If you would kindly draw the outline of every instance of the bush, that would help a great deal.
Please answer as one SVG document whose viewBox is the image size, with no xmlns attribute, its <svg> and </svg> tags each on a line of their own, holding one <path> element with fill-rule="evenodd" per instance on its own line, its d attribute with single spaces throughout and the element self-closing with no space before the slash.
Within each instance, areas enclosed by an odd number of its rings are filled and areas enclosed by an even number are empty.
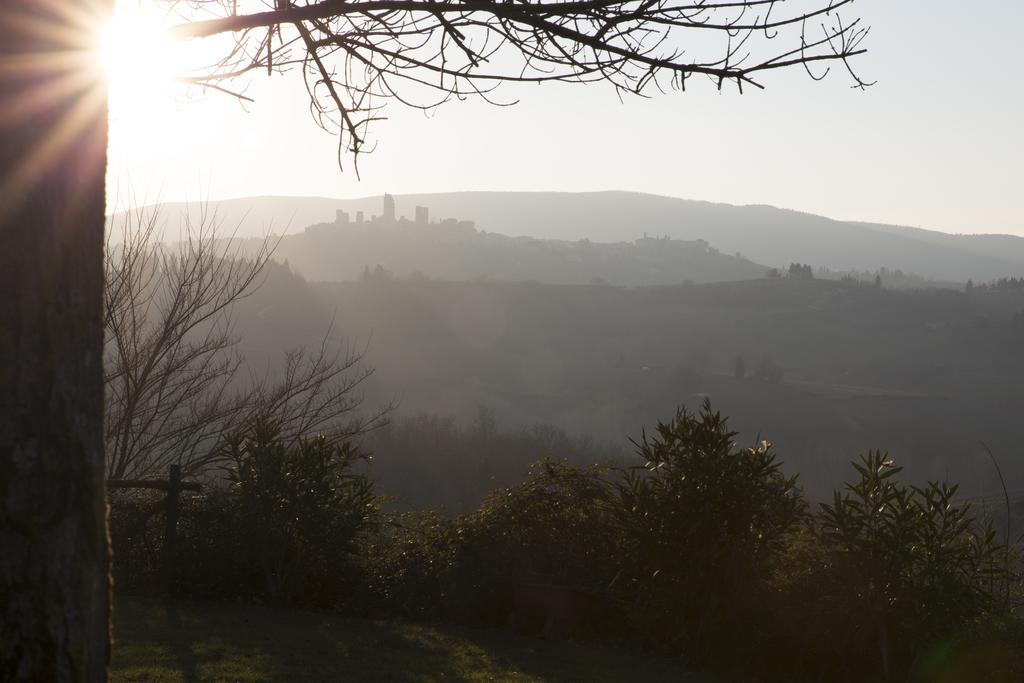
<svg viewBox="0 0 1024 683">
<path fill-rule="evenodd" d="M 854 464 L 858 477 L 812 515 L 801 497 L 795 477 L 784 475 L 770 443 L 739 449 L 725 419 L 706 402 L 696 414 L 682 409 L 635 445 L 642 464 L 629 468 L 578 467 L 561 460 L 539 460 L 523 483 L 491 493 L 476 511 L 451 520 L 429 510 L 381 518 L 372 482 L 352 470 L 361 455 L 349 446 L 332 446 L 319 437 L 286 444 L 273 421 L 260 420 L 224 441 L 228 485 L 183 500 L 178 544 L 177 589 L 180 594 L 326 607 L 368 602 L 377 611 L 477 623 L 504 624 L 518 583 L 587 593 L 590 605 L 578 635 L 633 640 L 648 648 L 680 653 L 701 664 L 739 666 L 787 681 L 948 680 L 1024 681 L 1024 626 L 1010 604 L 1021 597 L 1008 549 L 956 499 L 957 487 L 934 482 L 920 488 L 899 483 L 900 468 L 884 454 L 873 451 Z M 155 584 L 163 521 L 157 496 L 120 492 L 111 516 L 117 570 L 141 588 Z"/>
<path fill-rule="evenodd" d="M 136 592 L 156 590 L 159 586 L 163 547 L 165 496 L 162 492 L 146 489 L 110 489 L 108 493 L 109 512 L 108 523 L 113 559 L 112 572 L 115 588 L 119 591 Z"/>
<path fill-rule="evenodd" d="M 982 525 L 970 513 L 970 505 L 954 503 L 957 487 L 933 481 L 924 487 L 903 485 L 896 479 L 901 469 L 883 453 L 873 451 L 854 464 L 859 478 L 834 494 L 831 504 L 823 504 L 812 535 L 805 536 L 803 546 L 791 546 L 778 609 L 778 641 L 771 651 L 789 660 L 780 666 L 809 675 L 856 680 L 874 676 L 904 680 L 912 670 L 928 666 L 938 650 L 952 651 L 955 643 L 983 623 L 1007 614 L 1005 598 L 1010 579 L 1006 548 L 997 542 L 991 525 Z"/>
<path fill-rule="evenodd" d="M 516 584 L 535 583 L 568 587 L 600 594 L 613 577 L 616 544 L 609 511 L 610 491 L 598 468 L 580 468 L 565 462 L 545 459 L 533 465 L 526 483 L 490 494 L 477 512 L 452 520 L 443 520 L 435 514 L 414 513 L 401 516 L 377 544 L 370 560 L 375 576 L 375 592 L 397 611 L 409 614 L 424 613 L 465 621 L 503 624 L 508 615 L 512 589 Z"/>
<path fill-rule="evenodd" d="M 256 530 L 246 528 L 238 512 L 237 500 L 231 491 L 213 487 L 202 494 L 182 499 L 177 530 L 176 558 L 171 589 L 173 594 L 184 597 L 268 601 L 262 576 L 252 558 L 252 545 L 257 534 Z"/>
<path fill-rule="evenodd" d="M 376 522 L 379 508 L 372 481 L 352 469 L 362 457 L 350 444 L 333 445 L 320 435 L 286 444 L 276 421 L 259 419 L 243 430 L 227 435 L 221 448 L 227 486 L 213 484 L 205 494 L 181 498 L 172 591 L 181 596 L 258 600 L 270 603 L 322 607 L 337 606 L 353 598 L 364 582 L 357 556 L 357 540 Z M 123 589 L 148 590 L 158 587 L 164 518 L 162 497 L 121 496 L 114 501 L 111 524 L 115 553 L 115 573 L 127 579 L 118 583 Z"/>
<path fill-rule="evenodd" d="M 368 591 L 378 608 L 386 612 L 408 616 L 427 616 L 440 617 L 445 615 L 446 585 L 459 550 L 460 538 L 458 520 L 447 519 L 436 512 L 427 510 L 389 515 L 367 541 L 365 561 Z"/>
<path fill-rule="evenodd" d="M 622 535 L 622 577 L 616 583 L 616 591 L 629 605 L 633 629 L 652 646 L 683 652 L 697 661 L 734 660 L 755 645 L 750 637 L 762 622 L 769 596 L 768 571 L 783 548 L 784 540 L 797 529 L 806 509 L 794 479 L 783 474 L 769 442 L 752 448 L 738 448 L 724 418 L 706 402 L 696 415 L 681 408 L 670 422 L 658 424 L 655 437 L 644 435 L 637 449 L 644 464 L 626 471 L 618 485 L 617 515 Z"/>
<path fill-rule="evenodd" d="M 372 482 L 365 476 L 352 473 L 353 464 L 363 456 L 349 444 L 333 445 L 323 436 L 304 438 L 290 446 L 281 441 L 279 425 L 274 421 L 261 419 L 254 422 L 247 431 L 229 434 L 222 449 L 223 456 L 228 462 L 229 496 L 235 515 L 243 556 L 262 575 L 264 596 L 271 602 L 325 605 L 334 604 L 355 588 L 349 579 L 356 564 L 351 559 L 357 536 L 374 521 L 378 508 Z"/>
</svg>

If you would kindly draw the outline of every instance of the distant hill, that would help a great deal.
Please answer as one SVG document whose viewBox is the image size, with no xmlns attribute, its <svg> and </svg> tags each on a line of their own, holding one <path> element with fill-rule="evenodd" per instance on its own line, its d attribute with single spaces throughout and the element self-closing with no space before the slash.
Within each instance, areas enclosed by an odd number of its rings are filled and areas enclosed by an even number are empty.
<svg viewBox="0 0 1024 683">
<path fill-rule="evenodd" d="M 476 230 L 471 222 L 450 220 L 438 222 L 381 219 L 322 223 L 311 226 L 301 233 L 283 237 L 275 249 L 275 259 L 285 261 L 310 280 L 349 281 L 368 277 L 413 279 L 531 281 L 552 284 L 609 284 L 621 286 L 665 285 L 758 279 L 764 277 L 770 268 L 739 257 L 720 253 L 706 242 L 645 237 L 631 242 L 600 243 L 584 240 L 573 242 L 508 236 Z"/>
<path fill-rule="evenodd" d="M 468 425 L 480 405 L 492 408 L 506 429 L 542 422 L 630 449 L 626 436 L 636 437 L 683 402 L 692 408 L 707 396 L 730 418 L 744 445 L 768 437 L 811 495 L 823 496 L 849 472 L 848 462 L 869 448 L 889 449 L 915 482 L 929 477 L 961 482 L 969 496 L 998 490 L 999 482 L 979 442 L 991 446 L 1012 489 L 1024 486 L 1019 408 L 1023 403 L 1024 288 L 1001 291 L 897 290 L 847 282 L 782 278 L 683 286 L 632 288 L 500 282 L 411 282 L 383 278 L 344 283 L 306 282 L 279 265 L 271 268 L 267 284 L 237 308 L 236 329 L 244 356 L 257 368 L 281 358 L 282 349 L 319 344 L 325 329 L 363 349 L 378 371 L 365 386 L 368 406 L 395 399 L 404 417 L 426 412 L 452 416 Z M 746 374 L 737 378 L 735 358 L 744 358 Z M 467 465 L 464 473 L 445 476 L 473 476 L 477 468 Z"/>
<path fill-rule="evenodd" d="M 534 192 L 458 192 L 395 196 L 399 216 L 412 216 L 415 205 L 426 206 L 434 217 L 472 220 L 481 231 L 575 242 L 585 238 L 595 242 L 633 241 L 645 234 L 692 241 L 704 238 L 723 253 L 739 254 L 753 262 L 778 267 L 797 261 L 839 271 L 854 270 L 898 269 L 933 279 L 962 282 L 971 279 L 982 281 L 1024 274 L 1024 238 L 1004 235 L 954 235 L 909 227 L 838 221 L 810 214 L 764 206 L 737 206 L 626 192 L 566 193 Z M 238 229 L 239 236 L 299 232 L 311 224 L 333 221 L 335 210 L 362 211 L 368 216 L 381 213 L 380 197 L 343 200 L 318 197 L 255 197 L 212 202 L 207 209 L 214 210 L 227 229 Z M 164 215 L 173 226 L 185 214 L 197 218 L 201 207 L 172 203 L 164 205 Z M 124 218 L 119 215 L 113 218 L 115 231 Z"/>
</svg>

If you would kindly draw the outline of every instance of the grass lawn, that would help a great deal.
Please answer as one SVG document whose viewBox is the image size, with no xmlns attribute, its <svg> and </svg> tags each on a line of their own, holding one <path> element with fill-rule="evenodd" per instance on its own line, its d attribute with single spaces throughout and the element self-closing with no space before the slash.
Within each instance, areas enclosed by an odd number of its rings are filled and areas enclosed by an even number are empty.
<svg viewBox="0 0 1024 683">
<path fill-rule="evenodd" d="M 150 599 L 119 597 L 114 610 L 115 642 L 111 672 L 111 681 L 460 681 L 525 681 L 677 681 L 683 683 L 708 683 L 709 678 L 684 672 L 680 661 L 636 657 L 572 643 L 517 637 L 508 633 L 386 620 L 349 619 L 327 614 L 238 605 L 195 602 L 164 603 Z"/>
</svg>

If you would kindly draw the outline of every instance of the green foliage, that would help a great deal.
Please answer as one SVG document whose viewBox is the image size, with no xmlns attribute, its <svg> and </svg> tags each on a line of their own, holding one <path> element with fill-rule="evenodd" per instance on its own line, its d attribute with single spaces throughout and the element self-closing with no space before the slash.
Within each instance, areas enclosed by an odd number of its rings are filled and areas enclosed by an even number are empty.
<svg viewBox="0 0 1024 683">
<path fill-rule="evenodd" d="M 730 653 L 734 656 L 750 644 L 741 635 L 761 620 L 767 593 L 768 570 L 786 538 L 796 528 L 806 509 L 794 479 L 783 474 L 769 442 L 750 448 L 738 448 L 724 418 L 706 402 L 696 415 L 681 408 L 670 422 L 658 424 L 655 437 L 644 436 L 637 449 L 644 465 L 628 470 L 616 486 L 618 497 L 616 508 L 623 545 L 621 551 L 623 574 L 615 589 L 628 602 L 635 629 L 655 645 L 680 650 L 699 660 Z"/>
<path fill-rule="evenodd" d="M 247 556 L 258 568 L 263 577 L 265 596 L 269 601 L 284 603 L 300 602 L 333 603 L 346 591 L 343 582 L 357 535 L 373 521 L 378 509 L 372 481 L 365 476 L 352 473 L 352 466 L 363 457 L 350 444 L 334 445 L 320 435 L 289 445 L 282 441 L 278 423 L 258 418 L 246 431 L 227 435 L 221 453 L 228 462 L 229 495 L 233 502 L 239 532 L 245 535 Z"/>
<path fill-rule="evenodd" d="M 536 461 L 524 483 L 493 491 L 476 511 L 453 519 L 425 510 L 381 518 L 372 482 L 353 471 L 362 456 L 350 446 L 332 446 L 319 437 L 284 443 L 274 421 L 259 420 L 224 441 L 228 485 L 183 501 L 178 547 L 178 588 L 180 594 L 333 607 L 358 605 L 387 613 L 476 623 L 505 624 L 516 584 L 567 588 L 592 597 L 578 635 L 627 640 L 711 666 L 742 667 L 784 680 L 947 680 L 971 680 L 1021 680 L 1024 630 L 1010 603 L 1021 595 L 1007 548 L 956 499 L 957 487 L 935 482 L 916 487 L 899 482 L 900 468 L 882 452 L 870 452 L 854 464 L 857 477 L 811 515 L 793 476 L 785 475 L 770 443 L 740 449 L 726 419 L 706 402 L 695 414 L 682 409 L 635 445 L 641 464 L 630 468 L 580 467 L 562 459 Z M 112 516 L 117 562 L 144 574 L 153 569 L 161 525 L 148 497 L 122 500 Z M 482 412 L 472 433 L 482 449 L 497 438 L 492 417 Z"/>
<path fill-rule="evenodd" d="M 595 588 L 605 580 L 599 568 L 607 564 L 613 540 L 608 515 L 609 491 L 601 476 L 600 468 L 580 468 L 563 461 L 544 459 L 532 466 L 528 480 L 521 485 L 492 493 L 468 522 L 480 540 L 489 544 L 501 573 L 526 581 L 540 581 L 577 587 Z"/>
<path fill-rule="evenodd" d="M 443 616 L 448 599 L 449 580 L 461 542 L 458 520 L 447 519 L 434 511 L 425 510 L 388 515 L 376 531 L 368 537 L 365 549 L 365 560 L 368 591 L 384 611 L 408 616 Z"/>
<path fill-rule="evenodd" d="M 617 544 L 609 511 L 610 491 L 597 468 L 580 468 L 563 461 L 546 459 L 534 464 L 525 483 L 490 494 L 478 511 L 450 521 L 429 513 L 403 514 L 378 543 L 370 560 L 378 594 L 404 613 L 429 613 L 467 621 L 503 622 L 507 616 L 510 591 L 516 583 L 541 583 L 594 591 L 604 588 L 614 575 L 614 555 Z"/>
<path fill-rule="evenodd" d="M 874 675 L 905 678 L 912 667 L 920 665 L 937 646 L 972 630 L 978 622 L 1004 609 L 1003 597 L 1010 578 L 1005 547 L 997 542 L 992 526 L 979 523 L 970 513 L 970 505 L 955 502 L 957 487 L 934 481 L 922 487 L 903 485 L 896 476 L 902 471 L 886 454 L 874 451 L 853 464 L 859 478 L 834 493 L 831 504 L 822 504 L 814 535 L 800 548 L 790 547 L 778 620 L 780 637 L 776 653 L 790 649 L 789 656 L 806 673 L 851 677 Z"/>
<path fill-rule="evenodd" d="M 137 592 L 156 589 L 159 583 L 162 554 L 164 526 L 164 494 L 155 490 L 143 489 L 111 489 L 107 491 L 108 503 L 108 527 L 113 555 L 112 572 L 115 588 L 120 591 Z"/>
<path fill-rule="evenodd" d="M 358 598 L 363 586 L 360 539 L 376 524 L 380 505 L 371 479 L 353 470 L 363 458 L 350 444 L 333 445 L 320 436 L 285 442 L 275 421 L 262 419 L 225 437 L 221 454 L 228 464 L 223 481 L 209 482 L 203 494 L 181 497 L 171 589 L 177 596 L 237 599 L 320 607 L 337 607 Z M 112 502 L 111 525 L 115 557 L 114 570 L 119 588 L 135 591 L 150 591 L 160 588 L 164 522 L 163 495 L 120 492 Z"/>
<path fill-rule="evenodd" d="M 902 485 L 894 478 L 902 469 L 881 452 L 871 452 L 854 465 L 860 479 L 846 486 L 846 493 L 835 492 L 832 505 L 822 505 L 822 534 L 837 563 L 847 565 L 861 579 L 856 589 L 877 622 L 883 657 L 909 662 L 928 642 L 961 626 L 993 606 L 995 597 L 994 589 L 1005 581 L 1004 548 L 997 542 L 991 524 L 980 527 L 969 513 L 969 505 L 953 503 L 957 487 L 931 481 L 925 488 Z"/>
</svg>

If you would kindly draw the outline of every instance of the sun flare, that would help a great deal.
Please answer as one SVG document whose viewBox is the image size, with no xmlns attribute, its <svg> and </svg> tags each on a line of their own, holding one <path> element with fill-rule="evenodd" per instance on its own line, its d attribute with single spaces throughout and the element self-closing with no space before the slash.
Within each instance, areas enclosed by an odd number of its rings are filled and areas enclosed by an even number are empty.
<svg viewBox="0 0 1024 683">
<path fill-rule="evenodd" d="M 112 108 L 119 109 L 130 102 L 141 104 L 156 96 L 165 97 L 172 95 L 177 78 L 185 71 L 185 46 L 179 41 L 172 40 L 168 32 L 168 23 L 158 14 L 133 9 L 118 11 L 109 23 L 100 30 L 100 63 L 108 83 Z"/>
</svg>

